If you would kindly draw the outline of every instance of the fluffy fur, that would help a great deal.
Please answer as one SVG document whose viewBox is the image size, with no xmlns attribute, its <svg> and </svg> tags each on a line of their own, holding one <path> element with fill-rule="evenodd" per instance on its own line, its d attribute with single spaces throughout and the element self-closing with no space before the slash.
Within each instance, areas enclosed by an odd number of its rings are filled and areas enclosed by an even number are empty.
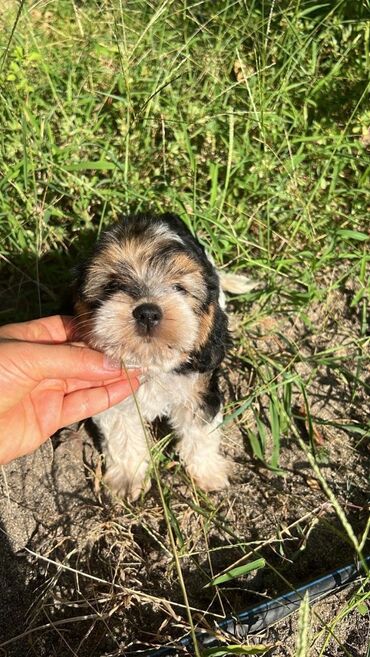
<svg viewBox="0 0 370 657">
<path fill-rule="evenodd" d="M 104 436 L 106 463 L 105 482 L 114 493 L 134 500 L 150 485 L 147 474 L 150 457 L 145 424 L 159 417 L 167 416 L 178 438 L 178 453 L 190 476 L 205 490 L 223 489 L 228 483 L 228 462 L 219 452 L 220 434 L 219 426 L 222 421 L 221 398 L 218 385 L 218 368 L 224 356 L 228 335 L 223 296 L 215 268 L 200 244 L 175 214 L 139 215 L 125 217 L 103 235 L 91 257 L 80 268 L 76 285 L 75 311 L 79 336 L 89 344 L 125 366 L 142 368 L 146 379 L 135 396 L 93 418 Z"/>
</svg>

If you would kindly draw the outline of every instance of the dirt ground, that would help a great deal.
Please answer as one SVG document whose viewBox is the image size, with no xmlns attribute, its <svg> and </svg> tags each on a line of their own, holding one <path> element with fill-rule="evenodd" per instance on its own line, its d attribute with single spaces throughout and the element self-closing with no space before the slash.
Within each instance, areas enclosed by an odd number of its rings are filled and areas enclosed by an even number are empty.
<svg viewBox="0 0 370 657">
<path fill-rule="evenodd" d="M 161 503 L 156 486 L 135 507 L 107 502 L 100 488 L 101 459 L 94 436 L 83 427 L 66 430 L 33 455 L 15 461 L 0 472 L 0 558 L 1 580 L 0 613 L 0 653 L 12 657 L 96 657 L 126 655 L 179 638 L 187 632 L 186 613 L 167 534 Z M 288 435 L 281 436 L 281 475 L 267 468 L 254 458 L 244 430 L 247 422 L 254 422 L 247 411 L 243 418 L 225 428 L 225 451 L 236 463 L 231 487 L 224 493 L 205 496 L 192 492 L 172 453 L 163 463 L 162 474 L 190 605 L 199 610 L 193 616 L 202 626 L 275 596 L 353 560 L 354 552 L 332 506 L 308 462 L 305 451 Z M 297 368 L 305 378 L 310 374 L 309 356 L 334 344 L 343 347 L 358 334 L 360 317 L 348 311 L 348 289 L 310 310 L 311 330 L 295 317 L 265 318 L 248 339 L 255 352 L 286 356 L 287 347 L 281 336 L 300 347 L 300 359 Z M 358 535 L 363 531 L 368 517 L 369 467 L 370 448 L 356 434 L 321 423 L 318 437 L 321 471 Z M 341 615 L 357 586 L 352 586 L 312 607 L 310 655 L 367 657 L 370 631 L 369 611 L 353 609 Z M 369 400 L 363 389 L 353 394 L 349 380 L 322 365 L 313 373 L 308 393 L 312 414 L 321 420 L 366 424 L 369 413 Z M 271 644 L 271 656 L 295 656 L 297 617 L 296 613 L 258 636 L 250 637 L 250 641 Z M 219 594 L 212 587 L 204 588 L 211 574 L 217 574 L 246 555 L 253 548 L 256 552 L 249 559 L 262 555 L 270 566 L 223 585 Z M 224 369 L 223 383 L 227 399 L 240 395 L 253 381 L 253 375 L 238 365 L 240 348 L 234 347 Z M 330 624 L 334 636 L 327 638 L 324 624 Z M 298 395 L 294 403 L 299 410 L 303 401 Z M 238 327 L 237 308 L 232 322 Z M 302 417 L 302 437 L 306 440 L 304 422 Z M 349 353 L 347 367 L 353 367 Z"/>
</svg>

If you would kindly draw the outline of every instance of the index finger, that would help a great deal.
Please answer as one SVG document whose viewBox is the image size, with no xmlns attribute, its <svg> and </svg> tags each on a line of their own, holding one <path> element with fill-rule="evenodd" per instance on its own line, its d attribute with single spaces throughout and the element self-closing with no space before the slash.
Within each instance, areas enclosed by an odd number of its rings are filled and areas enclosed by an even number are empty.
<svg viewBox="0 0 370 657">
<path fill-rule="evenodd" d="M 10 339 L 31 342 L 54 344 L 63 343 L 72 339 L 74 334 L 74 322 L 72 316 L 55 315 L 20 323 L 16 323 L 5 325 L 0 328 L 0 339 Z"/>
</svg>

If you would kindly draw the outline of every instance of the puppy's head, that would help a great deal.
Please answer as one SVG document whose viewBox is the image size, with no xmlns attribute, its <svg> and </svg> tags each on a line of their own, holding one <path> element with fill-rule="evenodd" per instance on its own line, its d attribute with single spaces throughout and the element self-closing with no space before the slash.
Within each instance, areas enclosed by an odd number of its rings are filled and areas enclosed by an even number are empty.
<svg viewBox="0 0 370 657">
<path fill-rule="evenodd" d="M 219 289 L 218 276 L 200 244 L 196 241 L 180 219 L 173 214 L 157 216 L 139 215 L 124 218 L 121 222 L 105 233 L 89 260 L 80 267 L 76 288 L 75 310 L 77 319 L 78 334 L 90 345 L 129 367 L 157 368 L 167 371 L 178 367 L 192 366 L 194 370 L 200 354 L 206 357 L 206 369 L 213 369 L 222 358 L 219 334 L 220 317 L 226 318 L 218 305 Z M 210 346 L 214 345 L 213 363 L 208 353 Z M 222 321 L 226 332 L 226 319 Z"/>
</svg>

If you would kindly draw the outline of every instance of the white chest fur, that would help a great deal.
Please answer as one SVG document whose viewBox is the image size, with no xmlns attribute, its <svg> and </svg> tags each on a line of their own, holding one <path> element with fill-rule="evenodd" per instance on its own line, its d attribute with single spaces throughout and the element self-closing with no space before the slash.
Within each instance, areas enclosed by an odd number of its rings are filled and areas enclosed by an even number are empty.
<svg viewBox="0 0 370 657">
<path fill-rule="evenodd" d="M 199 373 L 190 373 L 186 375 L 182 375 L 171 373 L 163 373 L 152 376 L 142 383 L 136 394 L 135 398 L 128 398 L 116 407 L 119 411 L 124 413 L 131 412 L 132 407 L 137 405 L 142 417 L 146 420 L 150 422 L 159 417 L 162 417 L 170 414 L 172 409 L 181 405 L 192 405 L 192 398 L 194 394 L 194 388 L 199 377 Z"/>
<path fill-rule="evenodd" d="M 169 373 L 160 373 L 153 376 L 141 385 L 137 393 L 114 407 L 94 417 L 104 437 L 104 447 L 106 462 L 105 484 L 118 495 L 134 500 L 150 485 L 147 476 L 150 461 L 149 436 L 145 429 L 145 423 L 150 422 L 159 417 L 168 416 L 178 439 L 178 450 L 180 458 L 186 465 L 188 473 L 205 490 L 221 489 L 228 483 L 227 477 L 228 465 L 226 460 L 219 454 L 220 432 L 218 428 L 222 420 L 222 412 L 218 413 L 210 422 L 206 421 L 200 409 L 201 398 L 199 394 L 199 373 L 191 373 L 184 375 Z"/>
</svg>

